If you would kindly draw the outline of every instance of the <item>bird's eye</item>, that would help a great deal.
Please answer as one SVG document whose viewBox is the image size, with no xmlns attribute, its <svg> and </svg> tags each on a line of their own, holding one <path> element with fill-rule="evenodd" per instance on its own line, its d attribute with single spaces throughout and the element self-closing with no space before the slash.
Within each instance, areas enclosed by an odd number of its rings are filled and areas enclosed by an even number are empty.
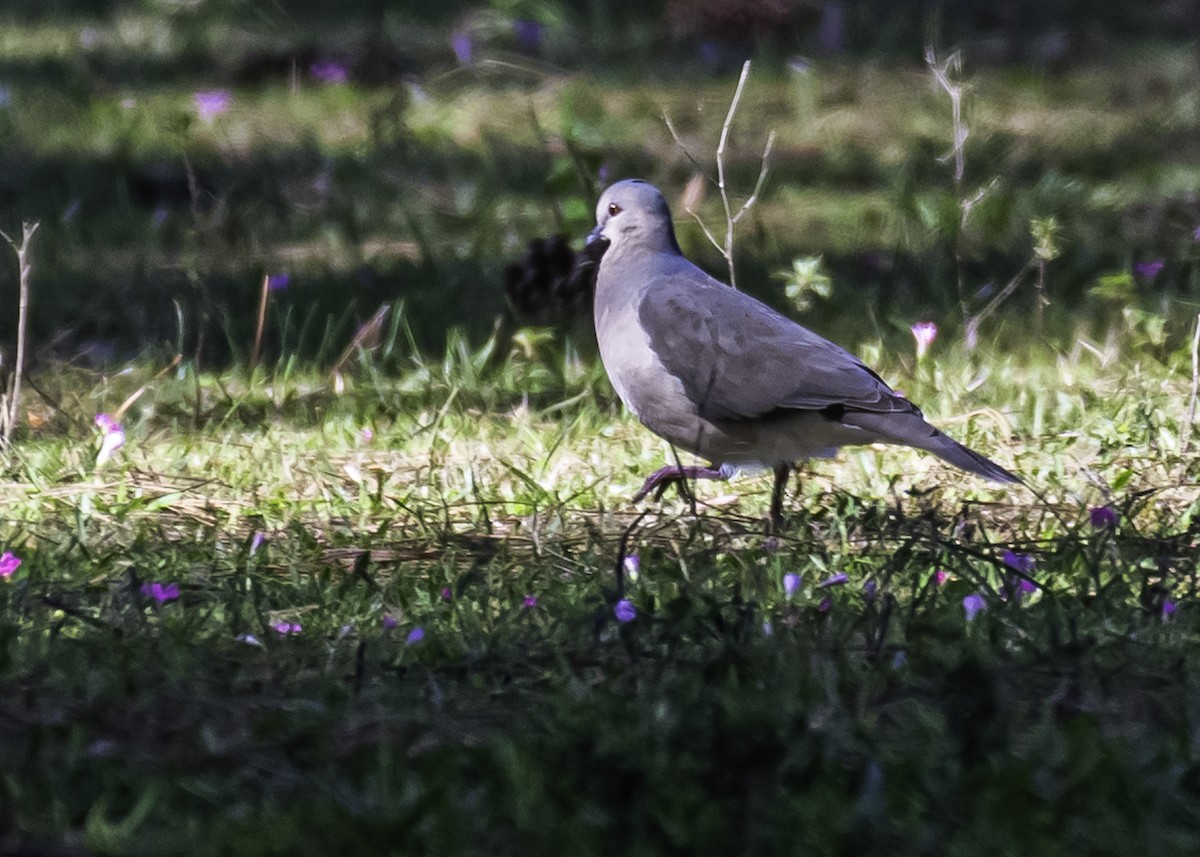
<svg viewBox="0 0 1200 857">
<path fill-rule="evenodd" d="M 614 216 L 620 213 L 622 210 L 621 206 L 615 203 L 611 203 L 608 207 L 608 212 L 609 216 Z"/>
</svg>

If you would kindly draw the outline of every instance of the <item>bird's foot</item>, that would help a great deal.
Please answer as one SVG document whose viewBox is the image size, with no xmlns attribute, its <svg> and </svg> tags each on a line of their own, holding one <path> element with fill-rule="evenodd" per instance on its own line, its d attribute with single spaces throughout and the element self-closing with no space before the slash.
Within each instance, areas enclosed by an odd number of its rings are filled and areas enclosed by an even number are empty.
<svg viewBox="0 0 1200 857">
<path fill-rule="evenodd" d="M 667 466 L 656 471 L 645 481 L 642 487 L 633 497 L 633 502 L 637 504 L 657 488 L 659 498 L 669 485 L 695 479 L 716 479 L 723 480 L 729 477 L 722 469 L 697 466 Z"/>
</svg>

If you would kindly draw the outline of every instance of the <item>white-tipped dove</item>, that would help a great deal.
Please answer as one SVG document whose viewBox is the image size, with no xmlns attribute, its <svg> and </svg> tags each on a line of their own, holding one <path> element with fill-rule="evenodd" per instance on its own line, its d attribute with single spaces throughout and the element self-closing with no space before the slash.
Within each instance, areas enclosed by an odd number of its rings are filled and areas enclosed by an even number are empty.
<svg viewBox="0 0 1200 857">
<path fill-rule="evenodd" d="M 800 459 L 832 456 L 840 446 L 881 442 L 928 450 L 957 467 L 997 482 L 1022 484 L 1018 477 L 927 423 L 918 407 L 892 390 L 877 374 L 848 352 L 747 295 L 709 276 L 683 256 L 676 239 L 669 207 L 657 187 L 640 180 L 624 180 L 611 185 L 600 197 L 596 213 L 597 225 L 586 240 L 591 257 L 600 259 L 594 303 L 595 327 L 604 367 L 619 397 L 644 425 L 672 444 L 709 460 L 710 467 L 665 466 L 649 477 L 634 499 L 636 503 L 656 487 L 695 478 L 725 479 L 740 469 L 773 468 L 775 479 L 771 508 L 771 525 L 778 527 L 789 468 Z"/>
</svg>

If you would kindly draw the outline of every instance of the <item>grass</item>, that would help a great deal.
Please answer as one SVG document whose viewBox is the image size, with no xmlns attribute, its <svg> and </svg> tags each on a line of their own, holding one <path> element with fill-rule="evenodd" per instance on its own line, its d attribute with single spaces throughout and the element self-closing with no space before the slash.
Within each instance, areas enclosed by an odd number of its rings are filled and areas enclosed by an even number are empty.
<svg viewBox="0 0 1200 857">
<path fill-rule="evenodd" d="M 1182 353 L 1158 362 L 1124 340 L 1058 355 L 1043 346 L 974 358 L 941 343 L 921 366 L 884 354 L 883 371 L 957 435 L 1019 470 L 1042 495 L 991 489 L 912 452 L 866 448 L 812 466 L 801 481 L 784 537 L 763 536 L 766 478 L 697 487 L 699 518 L 671 496 L 636 513 L 626 499 L 666 451 L 615 407 L 594 366 L 535 336 L 509 353 L 456 340 L 439 360 L 407 350 L 398 334 L 335 395 L 325 377 L 279 364 L 254 373 L 152 378 L 152 366 L 103 379 L 82 370 L 42 379 L 75 426 L 19 445 L 7 457 L 1 545 L 25 561 L 0 588 L 3 825 L 14 843 L 112 853 L 320 853 L 350 847 L 396 852 L 612 851 L 886 850 L 890 853 L 989 853 L 1156 850 L 1183 854 L 1195 847 L 1194 661 L 1197 512 L 1194 457 L 1178 452 L 1188 378 Z M 96 439 L 79 424 L 149 382 L 125 421 L 126 444 L 107 465 L 95 467 Z M 624 592 L 639 614 L 623 625 L 613 615 L 622 545 L 641 562 Z M 1033 557 L 1034 592 L 1022 595 L 1005 551 Z M 158 604 L 142 584 L 178 584 L 181 597 Z M 1093 526 L 1088 511 L 1102 505 L 1118 512 L 1115 528 Z M 979 593 L 987 608 L 967 622 L 962 599 Z M 790 598 L 782 585 L 787 572 L 803 578 Z M 271 629 L 278 622 L 302 626 L 288 637 Z"/>
<path fill-rule="evenodd" d="M 1197 308 L 1195 56 L 1180 48 L 1121 48 L 1101 64 L 1049 75 L 999 68 L 973 72 L 967 185 L 999 181 L 960 245 L 971 286 L 1005 283 L 1029 256 L 1029 220 L 1056 216 L 1061 254 L 1047 266 L 1051 304 L 1040 319 L 1025 288 L 985 326 L 977 350 L 962 347 L 944 217 L 958 212 L 946 165 L 948 114 L 921 71 L 896 60 L 818 64 L 809 75 L 756 70 L 732 142 L 734 184 L 750 187 L 767 127 L 780 131 L 771 182 L 737 241 L 740 281 L 783 306 L 783 284 L 771 277 L 798 256 L 821 255 L 835 290 L 805 320 L 860 355 L 950 433 L 1024 476 L 1032 491 L 991 487 L 910 450 L 862 448 L 807 466 L 791 487 L 784 534 L 766 536 L 767 476 L 696 485 L 697 511 L 674 494 L 633 507 L 628 498 L 672 452 L 619 409 L 586 334 L 525 326 L 503 311 L 502 269 L 534 235 L 584 233 L 598 171 L 645 174 L 678 195 L 694 169 L 661 122 L 666 109 L 697 158 L 712 151 L 733 84 L 687 63 L 569 71 L 490 47 L 474 69 L 451 66 L 445 33 L 424 22 L 395 39 L 419 64 L 402 86 L 239 79 L 244 59 L 267 46 L 304 43 L 311 33 L 205 17 L 192 6 L 165 17 L 128 10 L 83 22 L 27 16 L 0 27 L 0 63 L 12 107 L 0 107 L 0 191 L 6 210 L 43 223 L 32 253 L 36 352 L 15 444 L 0 452 L 0 550 L 22 561 L 0 584 L 0 852 L 63 854 L 598 853 L 1193 854 L 1200 848 L 1196 564 L 1200 534 L 1189 330 Z M 329 366 L 383 300 L 397 306 L 378 347 L 353 355 L 337 382 Z M 247 368 L 262 272 L 292 274 L 268 309 L 265 360 Z M 193 90 L 229 86 L 234 106 L 209 125 L 194 117 Z M 98 413 L 118 414 L 126 442 L 101 463 Z M 943 330 L 926 359 L 912 357 L 911 323 L 934 318 Z M 696 227 L 679 218 L 684 248 L 717 272 L 723 267 Z M 361 32 L 334 28 L 324 49 L 353 51 Z M 1149 279 L 1130 269 L 1155 258 L 1166 265 Z"/>
</svg>

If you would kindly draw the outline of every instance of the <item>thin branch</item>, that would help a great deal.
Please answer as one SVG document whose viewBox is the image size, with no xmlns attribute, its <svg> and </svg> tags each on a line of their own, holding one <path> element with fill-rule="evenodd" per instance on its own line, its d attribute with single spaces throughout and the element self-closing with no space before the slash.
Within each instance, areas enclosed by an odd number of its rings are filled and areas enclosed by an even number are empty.
<svg viewBox="0 0 1200 857">
<path fill-rule="evenodd" d="M 769 171 L 769 160 L 776 136 L 775 131 L 770 130 L 760 163 L 760 172 L 754 188 L 750 196 L 733 218 L 733 223 L 737 223 L 756 203 Z"/>
<path fill-rule="evenodd" d="M 261 287 L 260 296 L 256 320 L 256 326 L 250 361 L 250 369 L 252 373 L 258 363 L 261 351 L 261 347 L 265 324 L 265 317 L 270 295 L 270 276 L 264 273 Z"/>
<path fill-rule="evenodd" d="M 726 220 L 725 247 L 724 255 L 729 269 L 730 285 L 736 288 L 736 275 L 733 257 L 733 242 L 734 222 L 729 200 L 726 180 L 724 158 L 727 147 L 729 132 L 749 74 L 751 63 L 748 59 L 744 64 L 725 120 L 723 124 L 716 155 L 718 175 L 718 184 Z"/>
<path fill-rule="evenodd" d="M 1181 445 L 1182 452 L 1186 453 L 1190 450 L 1191 432 L 1196 416 L 1197 408 L 1197 398 L 1200 391 L 1200 315 L 1197 315 L 1197 322 L 1193 338 L 1191 354 L 1192 380 L 1187 420 L 1183 429 L 1183 441 Z"/>
<path fill-rule="evenodd" d="M 27 223 L 22 223 L 22 238 L 19 244 L 0 230 L 0 235 L 8 242 L 17 255 L 19 274 L 19 299 L 16 356 L 13 372 L 13 379 L 8 404 L 9 408 L 1 437 L 6 446 L 9 442 L 19 414 L 19 405 L 27 344 L 28 313 L 29 307 L 31 263 L 29 257 L 31 241 L 39 226 L 39 222 Z"/>
<path fill-rule="evenodd" d="M 676 130 L 668 114 L 664 110 L 662 115 L 667 128 L 676 144 L 697 171 L 703 173 L 704 169 L 702 166 L 691 153 L 683 142 Z"/>
</svg>

